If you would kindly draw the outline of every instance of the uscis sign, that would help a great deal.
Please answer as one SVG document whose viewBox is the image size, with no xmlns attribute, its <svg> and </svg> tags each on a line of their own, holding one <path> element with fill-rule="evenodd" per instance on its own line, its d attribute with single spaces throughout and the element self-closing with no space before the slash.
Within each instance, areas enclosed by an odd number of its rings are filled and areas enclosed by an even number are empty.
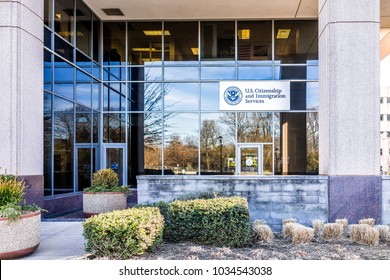
<svg viewBox="0 0 390 280">
<path fill-rule="evenodd" d="M 290 81 L 232 81 L 230 82 L 226 81 L 224 82 L 220 82 L 220 99 L 219 104 L 220 110 L 225 111 L 286 111 L 290 110 Z"/>
</svg>

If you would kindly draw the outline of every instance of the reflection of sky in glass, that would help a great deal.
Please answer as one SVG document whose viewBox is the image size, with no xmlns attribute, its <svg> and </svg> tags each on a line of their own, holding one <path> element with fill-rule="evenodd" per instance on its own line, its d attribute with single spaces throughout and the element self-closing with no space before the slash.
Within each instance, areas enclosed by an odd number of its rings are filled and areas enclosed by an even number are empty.
<svg viewBox="0 0 390 280">
<path fill-rule="evenodd" d="M 73 100 L 73 92 L 74 86 L 73 88 L 73 83 L 69 84 L 59 84 L 55 83 L 54 86 L 54 92 L 67 98 Z"/>
<path fill-rule="evenodd" d="M 74 78 L 74 68 L 70 65 L 68 63 L 62 62 L 55 62 L 54 67 L 55 65 L 54 72 L 54 76 L 55 82 L 63 82 L 67 81 L 69 82 L 73 82 Z"/>
<path fill-rule="evenodd" d="M 164 101 L 165 106 L 165 110 L 198 110 L 198 84 L 190 83 L 171 83 L 166 86 L 166 92 Z"/>
<path fill-rule="evenodd" d="M 272 80 L 272 67 L 239 67 L 238 70 L 238 79 L 241 80 Z"/>
<path fill-rule="evenodd" d="M 235 68 L 233 67 L 202 67 L 201 70 L 201 79 L 204 80 L 234 80 L 235 78 Z"/>
<path fill-rule="evenodd" d="M 65 100 L 61 98 L 54 96 L 54 103 L 53 101 L 54 111 L 57 112 L 68 112 L 73 111 L 73 103 Z"/>
<path fill-rule="evenodd" d="M 76 101 L 89 107 L 91 106 L 91 84 L 89 83 L 77 83 L 76 86 Z"/>
<path fill-rule="evenodd" d="M 174 81 L 179 81 L 177 80 L 185 81 L 198 80 L 198 67 L 165 67 L 164 70 L 164 78 L 165 80 Z"/>
<path fill-rule="evenodd" d="M 318 110 L 319 106 L 318 93 L 318 82 L 307 82 L 307 86 L 306 84 L 307 90 L 307 98 L 306 102 L 307 104 L 307 109 L 314 110 Z"/>
<path fill-rule="evenodd" d="M 169 142 L 172 136 L 175 135 L 180 136 L 180 139 L 184 139 L 188 136 L 193 137 L 198 137 L 198 113 L 180 113 L 173 116 L 174 117 L 169 117 L 166 113 L 164 117 L 166 130 L 165 135 L 165 142 Z"/>
<path fill-rule="evenodd" d="M 202 83 L 201 86 L 201 110 L 219 110 L 219 83 Z"/>
</svg>

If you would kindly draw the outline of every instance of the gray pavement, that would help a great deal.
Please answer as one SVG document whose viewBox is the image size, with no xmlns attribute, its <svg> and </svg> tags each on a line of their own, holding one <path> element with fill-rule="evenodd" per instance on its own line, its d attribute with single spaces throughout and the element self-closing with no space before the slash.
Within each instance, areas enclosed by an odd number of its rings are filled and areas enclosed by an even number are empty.
<svg viewBox="0 0 390 280">
<path fill-rule="evenodd" d="M 36 251 L 29 255 L 19 259 L 22 260 L 67 260 L 82 259 L 86 253 L 84 249 L 85 247 L 85 240 L 82 235 L 83 229 L 82 222 L 69 221 L 41 221 L 41 242 Z"/>
</svg>

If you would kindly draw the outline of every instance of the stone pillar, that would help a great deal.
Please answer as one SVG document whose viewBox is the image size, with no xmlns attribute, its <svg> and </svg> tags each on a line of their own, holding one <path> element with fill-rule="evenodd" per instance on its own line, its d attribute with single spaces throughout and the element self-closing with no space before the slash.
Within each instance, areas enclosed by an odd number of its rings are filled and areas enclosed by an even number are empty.
<svg viewBox="0 0 390 280">
<path fill-rule="evenodd" d="M 0 70 L 0 156 L 0 173 L 4 173 L 5 169 L 10 173 L 15 174 L 24 179 L 29 186 L 26 199 L 28 204 L 33 202 L 43 206 L 43 0 L 0 0 L 0 59 L 1 63 Z"/>
<path fill-rule="evenodd" d="M 380 0 L 319 0 L 319 79 L 320 159 L 320 174 L 329 176 L 329 219 L 332 223 L 336 218 L 348 218 L 351 224 L 364 217 L 380 218 L 381 208 L 380 150 L 379 107 L 380 90 L 379 85 L 379 44 Z"/>
</svg>

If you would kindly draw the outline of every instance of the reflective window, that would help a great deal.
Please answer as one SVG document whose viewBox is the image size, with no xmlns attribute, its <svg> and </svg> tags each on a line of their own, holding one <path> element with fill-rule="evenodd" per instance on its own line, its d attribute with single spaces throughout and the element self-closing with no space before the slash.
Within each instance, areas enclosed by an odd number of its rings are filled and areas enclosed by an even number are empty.
<svg viewBox="0 0 390 280">
<path fill-rule="evenodd" d="M 201 164 L 201 175 L 214 175 L 219 174 L 234 175 L 235 171 L 235 130 L 236 132 L 235 123 L 235 113 L 210 113 L 201 115 L 200 142 Z"/>
<path fill-rule="evenodd" d="M 201 69 L 201 79 L 204 80 L 235 80 L 236 75 L 236 71 L 235 67 L 229 67 L 225 66 L 219 67 L 203 66 Z"/>
<path fill-rule="evenodd" d="M 74 116 L 73 103 L 67 101 L 58 97 L 54 97 L 54 156 L 53 160 L 54 172 L 54 194 L 59 194 L 71 192 L 73 191 L 73 155 L 74 131 L 73 127 L 74 121 Z"/>
<path fill-rule="evenodd" d="M 126 60 L 125 53 L 125 48 L 126 40 L 125 42 L 126 34 L 126 27 L 125 23 L 121 22 L 103 22 L 103 46 L 104 50 L 103 59 L 105 65 L 119 65 Z"/>
<path fill-rule="evenodd" d="M 307 125 L 306 131 L 307 137 L 306 142 L 307 140 L 307 167 L 306 172 L 309 174 L 318 174 L 319 166 L 319 125 L 318 112 L 313 112 L 311 113 L 307 113 L 306 117 Z"/>
<path fill-rule="evenodd" d="M 52 43 L 51 45 L 52 37 L 51 39 L 52 35 L 52 32 L 46 28 L 44 28 L 44 46 L 50 49 L 52 49 Z"/>
<path fill-rule="evenodd" d="M 128 63 L 135 65 L 143 65 L 150 62 L 162 61 L 162 23 L 160 22 L 134 23 L 130 22 L 128 24 Z"/>
<path fill-rule="evenodd" d="M 84 52 L 86 54 L 90 56 L 91 54 L 91 49 L 92 27 L 92 13 L 82 1 L 78 0 L 76 2 L 76 44 L 77 48 Z"/>
<path fill-rule="evenodd" d="M 139 81 L 156 82 L 161 81 L 163 80 L 162 67 L 150 67 L 144 66 L 146 67 L 142 67 L 136 66 L 138 67 L 129 67 L 128 70 L 128 80 L 131 81 Z"/>
<path fill-rule="evenodd" d="M 238 21 L 237 26 L 238 47 L 237 54 L 239 61 L 260 60 L 272 60 L 272 21 Z"/>
<path fill-rule="evenodd" d="M 74 67 L 69 64 L 61 59 L 57 57 L 55 57 L 54 70 L 54 86 L 53 91 L 58 94 L 63 96 L 71 100 L 73 100 L 74 81 Z"/>
<path fill-rule="evenodd" d="M 76 106 L 76 142 L 79 143 L 90 143 L 91 141 L 91 131 L 92 123 L 91 116 L 92 118 L 91 110 L 85 107 L 81 106 Z"/>
<path fill-rule="evenodd" d="M 246 112 L 248 113 L 237 113 L 237 135 L 239 143 L 257 143 L 272 142 L 273 128 L 273 122 L 272 113 L 262 112 L 256 112 L 252 113 Z"/>
<path fill-rule="evenodd" d="M 60 55 L 66 59 L 71 62 L 73 62 L 74 55 L 73 52 L 73 47 L 65 41 L 59 37 L 60 36 L 55 35 L 54 40 L 55 52 Z"/>
<path fill-rule="evenodd" d="M 164 67 L 164 79 L 168 81 L 191 81 L 198 80 L 199 78 L 199 68 L 197 67 Z"/>
<path fill-rule="evenodd" d="M 54 21 L 54 31 L 67 41 L 74 43 L 74 30 L 73 32 L 74 24 L 74 1 L 64 0 L 55 0 Z"/>
<path fill-rule="evenodd" d="M 164 105 L 166 111 L 181 110 L 192 110 L 196 111 L 200 109 L 198 108 L 199 100 L 199 85 L 196 83 L 168 83 L 164 85 Z"/>
<path fill-rule="evenodd" d="M 241 80 L 272 80 L 272 66 L 242 66 L 238 67 L 238 79 Z"/>
<path fill-rule="evenodd" d="M 122 89 L 125 90 L 125 84 L 115 83 L 109 83 L 108 86 L 104 85 L 103 96 L 103 109 L 106 111 L 121 111 L 126 110 L 126 102 L 125 97 L 121 92 Z"/>
<path fill-rule="evenodd" d="M 78 66 L 87 72 L 91 74 L 92 74 L 92 63 L 91 59 L 80 52 L 78 51 L 76 51 L 76 65 Z"/>
<path fill-rule="evenodd" d="M 310 60 L 318 60 L 318 21 L 300 20 L 301 21 L 295 20 L 293 21 L 289 20 L 284 21 L 275 21 L 274 33 L 275 41 L 275 60 L 278 60 L 282 63 L 305 63 Z"/>
<path fill-rule="evenodd" d="M 164 29 L 165 53 L 164 60 L 167 61 L 183 62 L 184 61 L 198 61 L 198 22 L 164 22 Z"/>
<path fill-rule="evenodd" d="M 235 26 L 234 22 L 201 22 L 201 59 L 235 59 Z"/>
<path fill-rule="evenodd" d="M 132 107 L 132 111 L 155 111 L 162 110 L 163 88 L 164 86 L 164 93 L 169 91 L 169 84 L 153 83 L 130 83 L 129 94 L 134 103 Z"/>
<path fill-rule="evenodd" d="M 52 177 L 51 179 L 52 174 L 51 170 L 52 170 L 52 117 L 52 95 L 45 92 L 44 95 L 44 178 L 45 176 L 44 185 L 44 195 L 51 195 L 51 185 Z"/>
<path fill-rule="evenodd" d="M 86 106 L 91 107 L 91 84 L 92 78 L 81 71 L 77 69 L 76 74 L 76 101 Z"/>
<path fill-rule="evenodd" d="M 52 10 L 53 0 L 44 0 L 44 24 L 51 28 L 52 28 Z"/>
<path fill-rule="evenodd" d="M 52 54 L 45 50 L 44 53 L 44 89 L 47 90 L 52 91 L 53 73 L 53 67 L 52 58 Z"/>
<path fill-rule="evenodd" d="M 103 142 L 106 143 L 125 143 L 125 139 L 126 127 L 125 123 L 126 119 L 125 118 L 125 114 L 115 114 L 111 113 L 109 114 L 104 114 L 103 119 Z"/>
<path fill-rule="evenodd" d="M 199 118 L 199 114 L 187 113 L 183 113 L 179 114 L 165 114 L 164 117 L 165 128 L 164 137 L 164 175 L 194 175 L 198 174 L 198 154 L 199 132 L 198 126 Z"/>
<path fill-rule="evenodd" d="M 97 80 L 93 79 L 92 88 L 92 108 L 96 110 L 100 109 L 100 84 Z"/>
<path fill-rule="evenodd" d="M 100 22 L 96 16 L 94 14 L 93 17 L 93 40 L 92 45 L 93 43 L 93 60 L 97 61 L 98 63 L 99 59 L 99 53 L 100 35 Z"/>
</svg>

